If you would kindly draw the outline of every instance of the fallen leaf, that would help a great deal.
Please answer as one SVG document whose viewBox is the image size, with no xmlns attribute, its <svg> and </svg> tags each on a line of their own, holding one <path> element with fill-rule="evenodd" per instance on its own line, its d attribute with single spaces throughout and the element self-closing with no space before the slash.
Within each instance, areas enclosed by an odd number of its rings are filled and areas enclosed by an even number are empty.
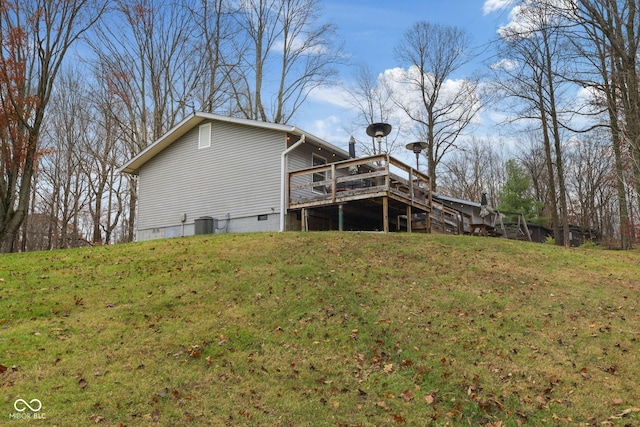
<svg viewBox="0 0 640 427">
<path fill-rule="evenodd" d="M 394 414 L 393 417 L 395 422 L 399 424 L 406 424 L 406 420 L 400 415 Z"/>
<path fill-rule="evenodd" d="M 187 353 L 188 353 L 190 357 L 197 358 L 198 358 L 202 355 L 201 350 L 199 345 L 192 345 L 191 347 L 187 349 Z"/>
<path fill-rule="evenodd" d="M 385 401 L 381 401 L 377 403 L 376 402 L 376 407 L 377 406 L 383 409 L 387 410 L 389 409 L 388 406 Z"/>
<path fill-rule="evenodd" d="M 435 401 L 435 396 L 434 398 L 433 394 L 427 394 L 425 397 L 425 402 L 426 400 L 427 404 L 433 404 Z"/>
<path fill-rule="evenodd" d="M 590 373 L 589 375 L 586 368 L 582 368 L 580 372 L 582 377 L 585 379 L 590 379 L 591 377 Z"/>
<path fill-rule="evenodd" d="M 453 409 L 445 414 L 447 418 L 452 418 L 460 414 L 461 412 L 458 410 L 457 409 Z"/>
<path fill-rule="evenodd" d="M 624 417 L 632 413 L 636 413 L 640 412 L 640 408 L 636 407 L 632 407 L 634 408 L 629 408 L 625 410 L 618 414 L 617 413 L 617 417 Z M 612 417 L 610 418 L 614 418 L 616 417 Z"/>
<path fill-rule="evenodd" d="M 406 390 L 400 394 L 401 398 L 406 401 L 410 401 L 413 400 L 413 394 L 411 390 Z"/>
</svg>

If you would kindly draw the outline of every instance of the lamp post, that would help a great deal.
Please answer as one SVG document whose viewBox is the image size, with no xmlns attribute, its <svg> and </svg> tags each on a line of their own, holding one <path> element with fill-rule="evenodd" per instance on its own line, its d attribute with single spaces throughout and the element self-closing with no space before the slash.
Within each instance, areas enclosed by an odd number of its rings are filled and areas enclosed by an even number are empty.
<svg viewBox="0 0 640 427">
<path fill-rule="evenodd" d="M 419 155 L 422 150 L 426 148 L 427 148 L 428 144 L 425 142 L 413 142 L 406 145 L 406 149 L 410 150 L 414 152 L 416 157 L 416 170 L 420 169 L 419 168 Z"/>
<path fill-rule="evenodd" d="M 385 123 L 373 123 L 368 126 L 366 130 L 367 135 L 377 139 L 378 145 L 378 154 L 381 154 L 381 141 L 382 137 L 389 135 L 392 129 L 392 125 Z"/>
</svg>

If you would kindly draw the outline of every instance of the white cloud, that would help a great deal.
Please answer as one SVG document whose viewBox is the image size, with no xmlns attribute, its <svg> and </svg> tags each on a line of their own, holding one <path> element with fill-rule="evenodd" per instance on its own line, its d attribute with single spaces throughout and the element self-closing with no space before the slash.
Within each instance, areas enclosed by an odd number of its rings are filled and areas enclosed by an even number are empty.
<svg viewBox="0 0 640 427">
<path fill-rule="evenodd" d="M 343 87 L 338 85 L 336 86 L 320 86 L 313 89 L 309 94 L 309 100 L 330 104 L 335 107 L 351 109 L 352 105 L 347 101 L 348 91 Z"/>
<path fill-rule="evenodd" d="M 535 33 L 536 27 L 535 23 L 531 21 L 530 15 L 531 13 L 531 8 L 526 4 L 516 6 L 512 9 L 509 15 L 510 21 L 509 23 L 499 28 L 497 32 L 503 38 L 508 39 L 514 35 L 518 37 L 523 37 L 528 34 L 532 35 Z"/>
<path fill-rule="evenodd" d="M 519 66 L 518 61 L 511 59 L 506 59 L 506 58 L 498 61 L 494 63 L 489 67 L 492 69 L 497 70 L 501 70 L 510 71 L 515 69 Z"/>
<path fill-rule="evenodd" d="M 335 115 L 330 115 L 320 119 L 316 119 L 310 123 L 308 131 L 314 135 L 326 141 L 329 141 L 339 146 L 345 147 L 348 142 L 348 137 L 340 130 L 343 124 L 341 118 Z"/>
<path fill-rule="evenodd" d="M 309 133 L 339 146 L 346 150 L 349 138 L 352 134 L 359 142 L 368 141 L 368 137 L 365 132 L 366 126 L 362 124 L 355 126 L 359 119 L 353 101 L 348 97 L 353 96 L 345 87 L 347 83 L 341 86 L 324 86 L 316 88 L 309 94 L 308 102 L 298 117 L 303 118 L 295 123 Z M 406 69 L 398 67 L 387 69 L 378 75 L 378 87 L 387 86 L 392 90 L 397 101 L 406 105 L 416 104 L 416 109 L 420 109 L 421 98 L 420 93 L 407 79 L 412 76 L 416 78 L 417 68 Z M 392 124 L 394 139 L 397 135 L 397 145 L 393 155 L 401 156 L 405 154 L 404 143 L 421 137 L 419 129 L 415 129 L 415 123 L 389 98 L 390 111 L 386 121 Z M 448 98 L 459 92 L 462 86 L 468 82 L 464 80 L 448 80 L 444 83 L 441 93 L 441 102 L 446 104 Z M 477 115 L 473 121 L 473 125 L 480 126 L 484 121 L 481 115 Z M 489 114 L 484 110 L 482 114 Z M 410 157 L 411 162 L 416 161 Z"/>
<path fill-rule="evenodd" d="M 548 24 L 552 25 L 562 22 L 563 17 L 560 11 L 571 9 L 571 3 L 575 0 L 552 0 L 548 2 L 542 3 L 536 0 L 527 0 L 515 6 L 514 6 L 509 15 L 510 22 L 498 29 L 498 34 L 504 38 L 508 38 L 514 35 L 518 37 L 532 36 L 537 32 L 541 25 Z"/>
<path fill-rule="evenodd" d="M 407 70 L 401 68 L 387 69 L 381 77 L 391 89 L 397 101 L 400 105 L 408 106 L 412 111 L 422 111 L 424 107 L 421 93 L 412 82 L 419 80 L 419 69 L 416 67 L 412 67 Z M 454 98 L 459 98 L 460 94 L 465 92 L 465 86 L 469 81 L 462 79 L 447 79 L 443 83 L 438 95 L 438 107 L 440 108 L 451 103 L 457 104 L 459 100 L 454 102 Z M 393 116 L 400 124 L 404 129 L 409 129 L 415 125 L 398 107 Z M 455 117 L 460 114 L 460 110 L 463 106 L 459 105 L 449 112 Z M 477 96 L 475 101 L 479 102 Z"/>
<path fill-rule="evenodd" d="M 291 42 L 288 48 L 291 53 L 291 51 L 299 53 L 304 52 L 305 55 L 319 55 L 330 54 L 331 52 L 327 46 L 319 44 L 305 44 L 308 42 L 300 37 L 298 37 Z M 271 49 L 276 52 L 281 54 L 284 52 L 285 48 L 284 40 L 280 39 L 273 44 Z"/>
<path fill-rule="evenodd" d="M 514 3 L 514 0 L 486 0 L 483 7 L 483 14 L 486 15 L 493 12 L 506 9 Z"/>
<path fill-rule="evenodd" d="M 592 115 L 600 113 L 604 115 L 601 107 L 604 103 L 603 94 L 593 87 L 581 87 L 576 91 L 571 108 L 574 111 L 579 111 L 586 114 L 585 116 L 579 115 L 575 115 L 571 120 L 571 125 L 575 128 L 587 128 L 593 124 L 594 118 Z M 602 120 L 608 120 L 605 115 Z"/>
<path fill-rule="evenodd" d="M 345 97 L 347 92 L 343 87 L 337 86 L 320 86 L 311 91 L 307 100 L 296 115 L 295 125 L 317 137 L 334 144 L 344 149 L 348 148 L 349 133 L 346 130 L 353 119 L 354 114 L 351 106 Z"/>
</svg>

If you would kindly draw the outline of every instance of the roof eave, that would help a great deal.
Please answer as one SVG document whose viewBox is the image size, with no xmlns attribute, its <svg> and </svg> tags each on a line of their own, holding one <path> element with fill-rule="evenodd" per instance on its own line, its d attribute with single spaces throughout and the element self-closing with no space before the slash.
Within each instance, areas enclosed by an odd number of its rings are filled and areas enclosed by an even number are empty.
<svg viewBox="0 0 640 427">
<path fill-rule="evenodd" d="M 196 112 L 188 116 L 157 140 L 139 153 L 121 167 L 119 172 L 133 175 L 137 175 L 140 169 L 145 163 L 185 134 L 198 124 L 206 120 L 213 120 L 217 121 L 244 125 L 289 133 L 298 136 L 305 134 L 306 140 L 323 147 L 337 152 L 347 157 L 349 153 L 319 138 L 293 126 L 266 122 L 261 122 L 253 120 L 223 116 L 211 113 L 200 112 Z"/>
<path fill-rule="evenodd" d="M 137 175 L 140 167 L 157 154 L 163 150 L 205 119 L 199 113 L 195 113 L 188 116 L 157 140 L 145 148 L 120 168 L 120 172 L 133 175 Z"/>
</svg>

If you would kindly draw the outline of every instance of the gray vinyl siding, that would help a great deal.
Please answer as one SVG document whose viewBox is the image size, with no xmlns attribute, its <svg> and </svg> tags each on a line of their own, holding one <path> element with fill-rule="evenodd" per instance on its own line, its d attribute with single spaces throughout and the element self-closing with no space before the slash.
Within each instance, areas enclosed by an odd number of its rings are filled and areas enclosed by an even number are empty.
<svg viewBox="0 0 640 427">
<path fill-rule="evenodd" d="M 236 124 L 213 121 L 211 143 L 209 148 L 198 149 L 199 126 L 197 126 L 146 163 L 139 172 L 138 230 L 144 230 L 181 225 L 180 220 L 183 214 L 187 215 L 187 224 L 192 224 L 197 217 L 209 216 L 223 220 L 228 216 L 233 220 L 267 214 L 277 214 L 280 210 L 280 156 L 286 145 L 286 133 Z M 264 227 L 264 222 L 259 224 L 256 217 L 256 227 Z"/>
<path fill-rule="evenodd" d="M 300 146 L 289 155 L 288 162 L 288 167 L 289 171 L 294 171 L 302 169 L 309 168 L 312 166 L 312 154 L 317 154 L 322 157 L 326 158 L 328 163 L 332 162 L 332 157 L 326 153 L 319 153 L 317 149 L 313 146 L 305 143 Z"/>
<path fill-rule="evenodd" d="M 300 146 L 289 155 L 288 166 L 289 172 L 312 167 L 312 154 L 318 155 L 326 159 L 328 164 L 341 161 L 348 159 L 333 151 L 325 149 L 321 150 L 318 150 L 317 146 L 305 143 Z"/>
</svg>

